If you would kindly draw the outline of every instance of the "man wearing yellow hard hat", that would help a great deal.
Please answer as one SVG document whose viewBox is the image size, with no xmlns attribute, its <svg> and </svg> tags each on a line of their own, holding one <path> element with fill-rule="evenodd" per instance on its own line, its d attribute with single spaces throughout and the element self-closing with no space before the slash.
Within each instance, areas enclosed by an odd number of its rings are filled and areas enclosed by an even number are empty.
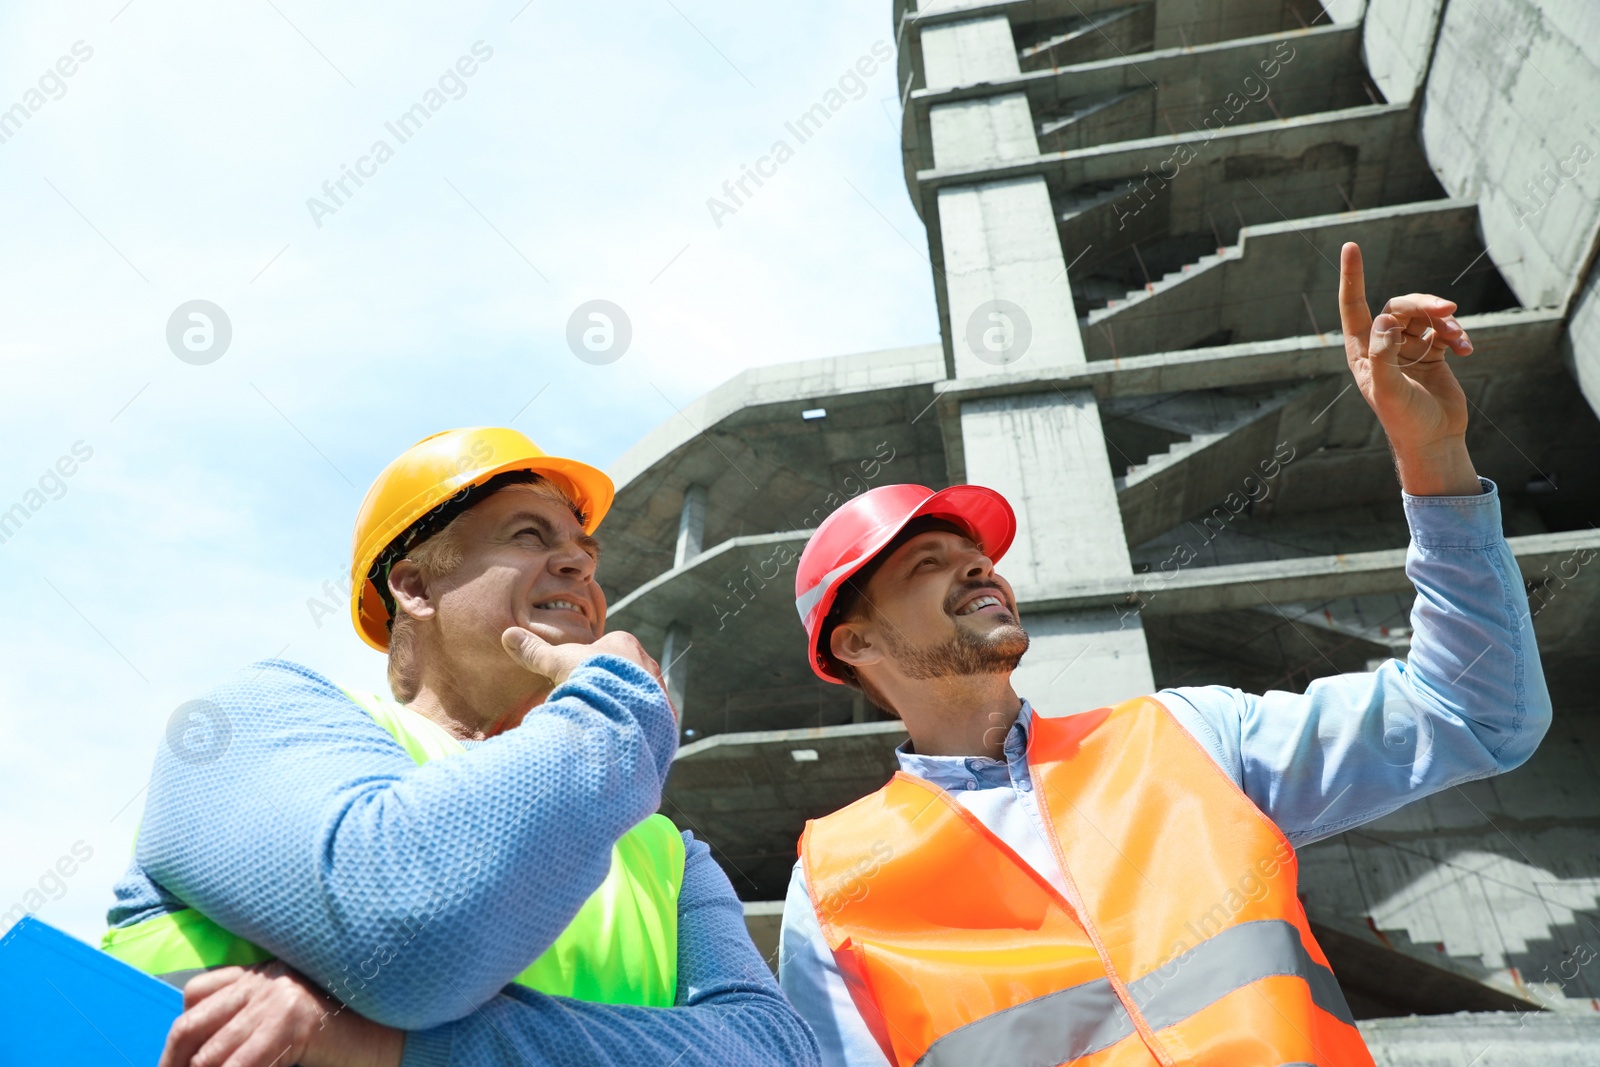
<svg viewBox="0 0 1600 1067">
<path fill-rule="evenodd" d="M 476 427 L 437 434 L 414 445 L 378 475 L 358 512 L 353 548 L 351 617 L 365 642 L 388 655 L 391 698 L 345 690 L 304 667 L 277 659 L 256 664 L 191 708 L 211 729 L 203 745 L 171 730 L 156 759 L 134 859 L 117 887 L 103 948 L 126 962 L 184 987 L 186 1011 L 171 1031 L 161 1067 L 198 1064 L 343 1066 L 448 1064 L 814 1064 L 816 1043 L 777 987 L 744 929 L 741 905 L 705 846 L 655 812 L 676 745 L 676 721 L 655 663 L 630 634 L 606 632 L 595 532 L 614 498 L 612 482 L 598 469 L 545 453 L 516 430 Z"/>
</svg>

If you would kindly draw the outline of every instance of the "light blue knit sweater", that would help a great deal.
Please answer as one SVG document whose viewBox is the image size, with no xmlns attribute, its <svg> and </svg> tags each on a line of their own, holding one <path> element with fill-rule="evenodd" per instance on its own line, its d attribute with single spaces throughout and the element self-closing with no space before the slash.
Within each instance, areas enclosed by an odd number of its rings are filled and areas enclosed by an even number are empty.
<svg viewBox="0 0 1600 1067">
<path fill-rule="evenodd" d="M 679 921 L 678 1008 L 658 1009 L 596 1005 L 507 985 L 556 938 L 607 874 L 613 841 L 656 809 L 676 745 L 676 724 L 658 684 L 636 666 L 614 656 L 596 656 L 585 663 L 516 729 L 419 767 L 389 735 L 326 678 L 281 659 L 258 663 L 207 696 L 211 735 L 198 741 L 171 734 L 158 751 L 134 860 L 117 886 L 107 921 L 118 927 L 189 906 L 274 953 L 369 1018 L 408 1030 L 405 1064 L 664 1065 L 816 1064 L 815 1040 L 778 989 L 745 932 L 741 906 L 706 846 L 688 834 Z"/>
</svg>

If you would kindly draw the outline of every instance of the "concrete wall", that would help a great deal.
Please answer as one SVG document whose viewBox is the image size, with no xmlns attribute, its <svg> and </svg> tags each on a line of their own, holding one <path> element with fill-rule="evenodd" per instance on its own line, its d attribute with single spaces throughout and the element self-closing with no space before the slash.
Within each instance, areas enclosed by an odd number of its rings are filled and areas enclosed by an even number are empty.
<svg viewBox="0 0 1600 1067">
<path fill-rule="evenodd" d="M 1554 1008 L 1592 1013 L 1600 995 L 1600 927 L 1596 923 L 1600 892 L 1600 795 L 1593 786 L 1593 769 L 1600 758 L 1600 708 L 1557 699 L 1555 724 L 1528 764 L 1504 775 L 1448 789 L 1339 837 L 1300 850 L 1302 894 L 1310 915 L 1362 916 L 1397 949 L 1435 953 L 1469 969 L 1485 983 Z"/>
<path fill-rule="evenodd" d="M 1363 32 L 1363 54 L 1370 76 L 1389 102 L 1409 102 L 1422 84 L 1432 50 L 1439 16 L 1444 0 L 1372 0 L 1367 10 Z"/>
<path fill-rule="evenodd" d="M 1592 0 L 1369 0 L 1363 30 L 1363 54 L 1373 80 L 1391 102 L 1411 102 L 1420 91 L 1420 136 L 1434 173 L 1451 196 L 1476 200 L 1489 256 L 1524 306 L 1557 307 L 1574 297 L 1600 237 L 1600 4 Z M 1592 281 L 1577 303 L 1567 346 L 1570 366 L 1592 408 L 1600 412 L 1600 312 Z M 1349 18 L 1351 3 L 1343 3 L 1336 15 Z"/>
<path fill-rule="evenodd" d="M 1600 271 L 1591 271 L 1590 276 L 1575 305 L 1569 324 L 1565 348 L 1568 365 L 1591 408 L 1600 413 Z"/>
<path fill-rule="evenodd" d="M 1600 5 L 1591 0 L 1450 0 L 1446 3 L 1422 104 L 1421 139 L 1436 175 L 1452 196 L 1478 199 L 1489 254 L 1525 306 L 1557 306 L 1569 295 L 1593 245 L 1600 217 Z M 1366 30 L 1366 55 L 1385 62 L 1392 85 L 1426 62 L 1428 12 L 1439 0 L 1375 0 Z"/>
</svg>

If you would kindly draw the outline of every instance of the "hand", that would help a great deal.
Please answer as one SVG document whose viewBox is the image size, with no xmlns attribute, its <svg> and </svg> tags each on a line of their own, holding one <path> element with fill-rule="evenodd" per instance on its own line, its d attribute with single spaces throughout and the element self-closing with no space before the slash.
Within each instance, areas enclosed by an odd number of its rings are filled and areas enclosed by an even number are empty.
<svg viewBox="0 0 1600 1067">
<path fill-rule="evenodd" d="M 609 632 L 590 644 L 574 643 L 552 644 L 525 628 L 514 626 L 503 631 L 502 644 L 508 654 L 530 672 L 550 680 L 552 687 L 559 686 L 583 660 L 601 654 L 616 655 L 642 668 L 665 687 L 661 668 L 633 635 L 623 631 Z"/>
<path fill-rule="evenodd" d="M 248 968 L 226 967 L 193 977 L 184 990 L 185 1010 L 170 1030 L 158 1067 L 281 1067 L 297 1063 L 305 1067 L 399 1067 L 404 1045 L 404 1033 L 369 1021 L 316 989 L 302 976 L 278 960 Z"/>
<path fill-rule="evenodd" d="M 1453 316 L 1457 305 L 1434 295 L 1414 294 L 1390 299 L 1374 321 L 1366 303 L 1363 264 L 1360 249 L 1355 243 L 1345 243 L 1341 253 L 1339 303 L 1348 365 L 1363 396 L 1380 420 L 1391 444 L 1403 490 L 1414 495 L 1479 495 L 1481 487 L 1465 446 L 1468 401 L 1446 360 L 1447 350 L 1463 357 L 1472 352 L 1471 340 Z"/>
</svg>

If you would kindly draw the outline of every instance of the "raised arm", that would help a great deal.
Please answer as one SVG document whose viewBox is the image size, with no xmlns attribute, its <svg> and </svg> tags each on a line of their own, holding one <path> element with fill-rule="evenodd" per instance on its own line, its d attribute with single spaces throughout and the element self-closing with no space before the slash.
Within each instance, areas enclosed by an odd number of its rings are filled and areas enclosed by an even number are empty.
<svg viewBox="0 0 1600 1067">
<path fill-rule="evenodd" d="M 373 1020 L 406 1028 L 426 1028 L 461 1017 L 488 1000 L 557 937 L 608 871 L 612 843 L 656 808 L 675 747 L 674 717 L 658 682 L 638 666 L 606 654 L 587 660 L 517 727 L 448 759 L 417 766 L 389 735 L 324 678 L 290 663 L 265 662 L 209 695 L 228 737 L 217 758 L 197 759 L 168 744 L 158 756 L 137 849 L 137 862 L 161 888 L 238 935 L 258 943 Z"/>
<path fill-rule="evenodd" d="M 1412 537 L 1405 568 L 1418 593 L 1412 613 L 1413 639 L 1407 663 L 1391 660 L 1376 672 L 1318 679 L 1302 694 L 1275 692 L 1258 697 L 1219 687 L 1167 691 L 1161 697 L 1248 794 L 1298 845 L 1324 837 L 1452 785 L 1509 770 L 1528 759 L 1549 725 L 1551 709 L 1517 564 L 1503 537 L 1496 487 L 1476 475 L 1465 445 L 1467 401 L 1447 362 L 1447 352 L 1465 357 L 1473 348 L 1449 301 L 1419 293 L 1390 300 L 1374 320 L 1367 308 L 1359 247 L 1348 243 L 1342 250 L 1340 304 L 1348 364 L 1356 383 L 1383 426 L 1392 448 Z"/>
</svg>

